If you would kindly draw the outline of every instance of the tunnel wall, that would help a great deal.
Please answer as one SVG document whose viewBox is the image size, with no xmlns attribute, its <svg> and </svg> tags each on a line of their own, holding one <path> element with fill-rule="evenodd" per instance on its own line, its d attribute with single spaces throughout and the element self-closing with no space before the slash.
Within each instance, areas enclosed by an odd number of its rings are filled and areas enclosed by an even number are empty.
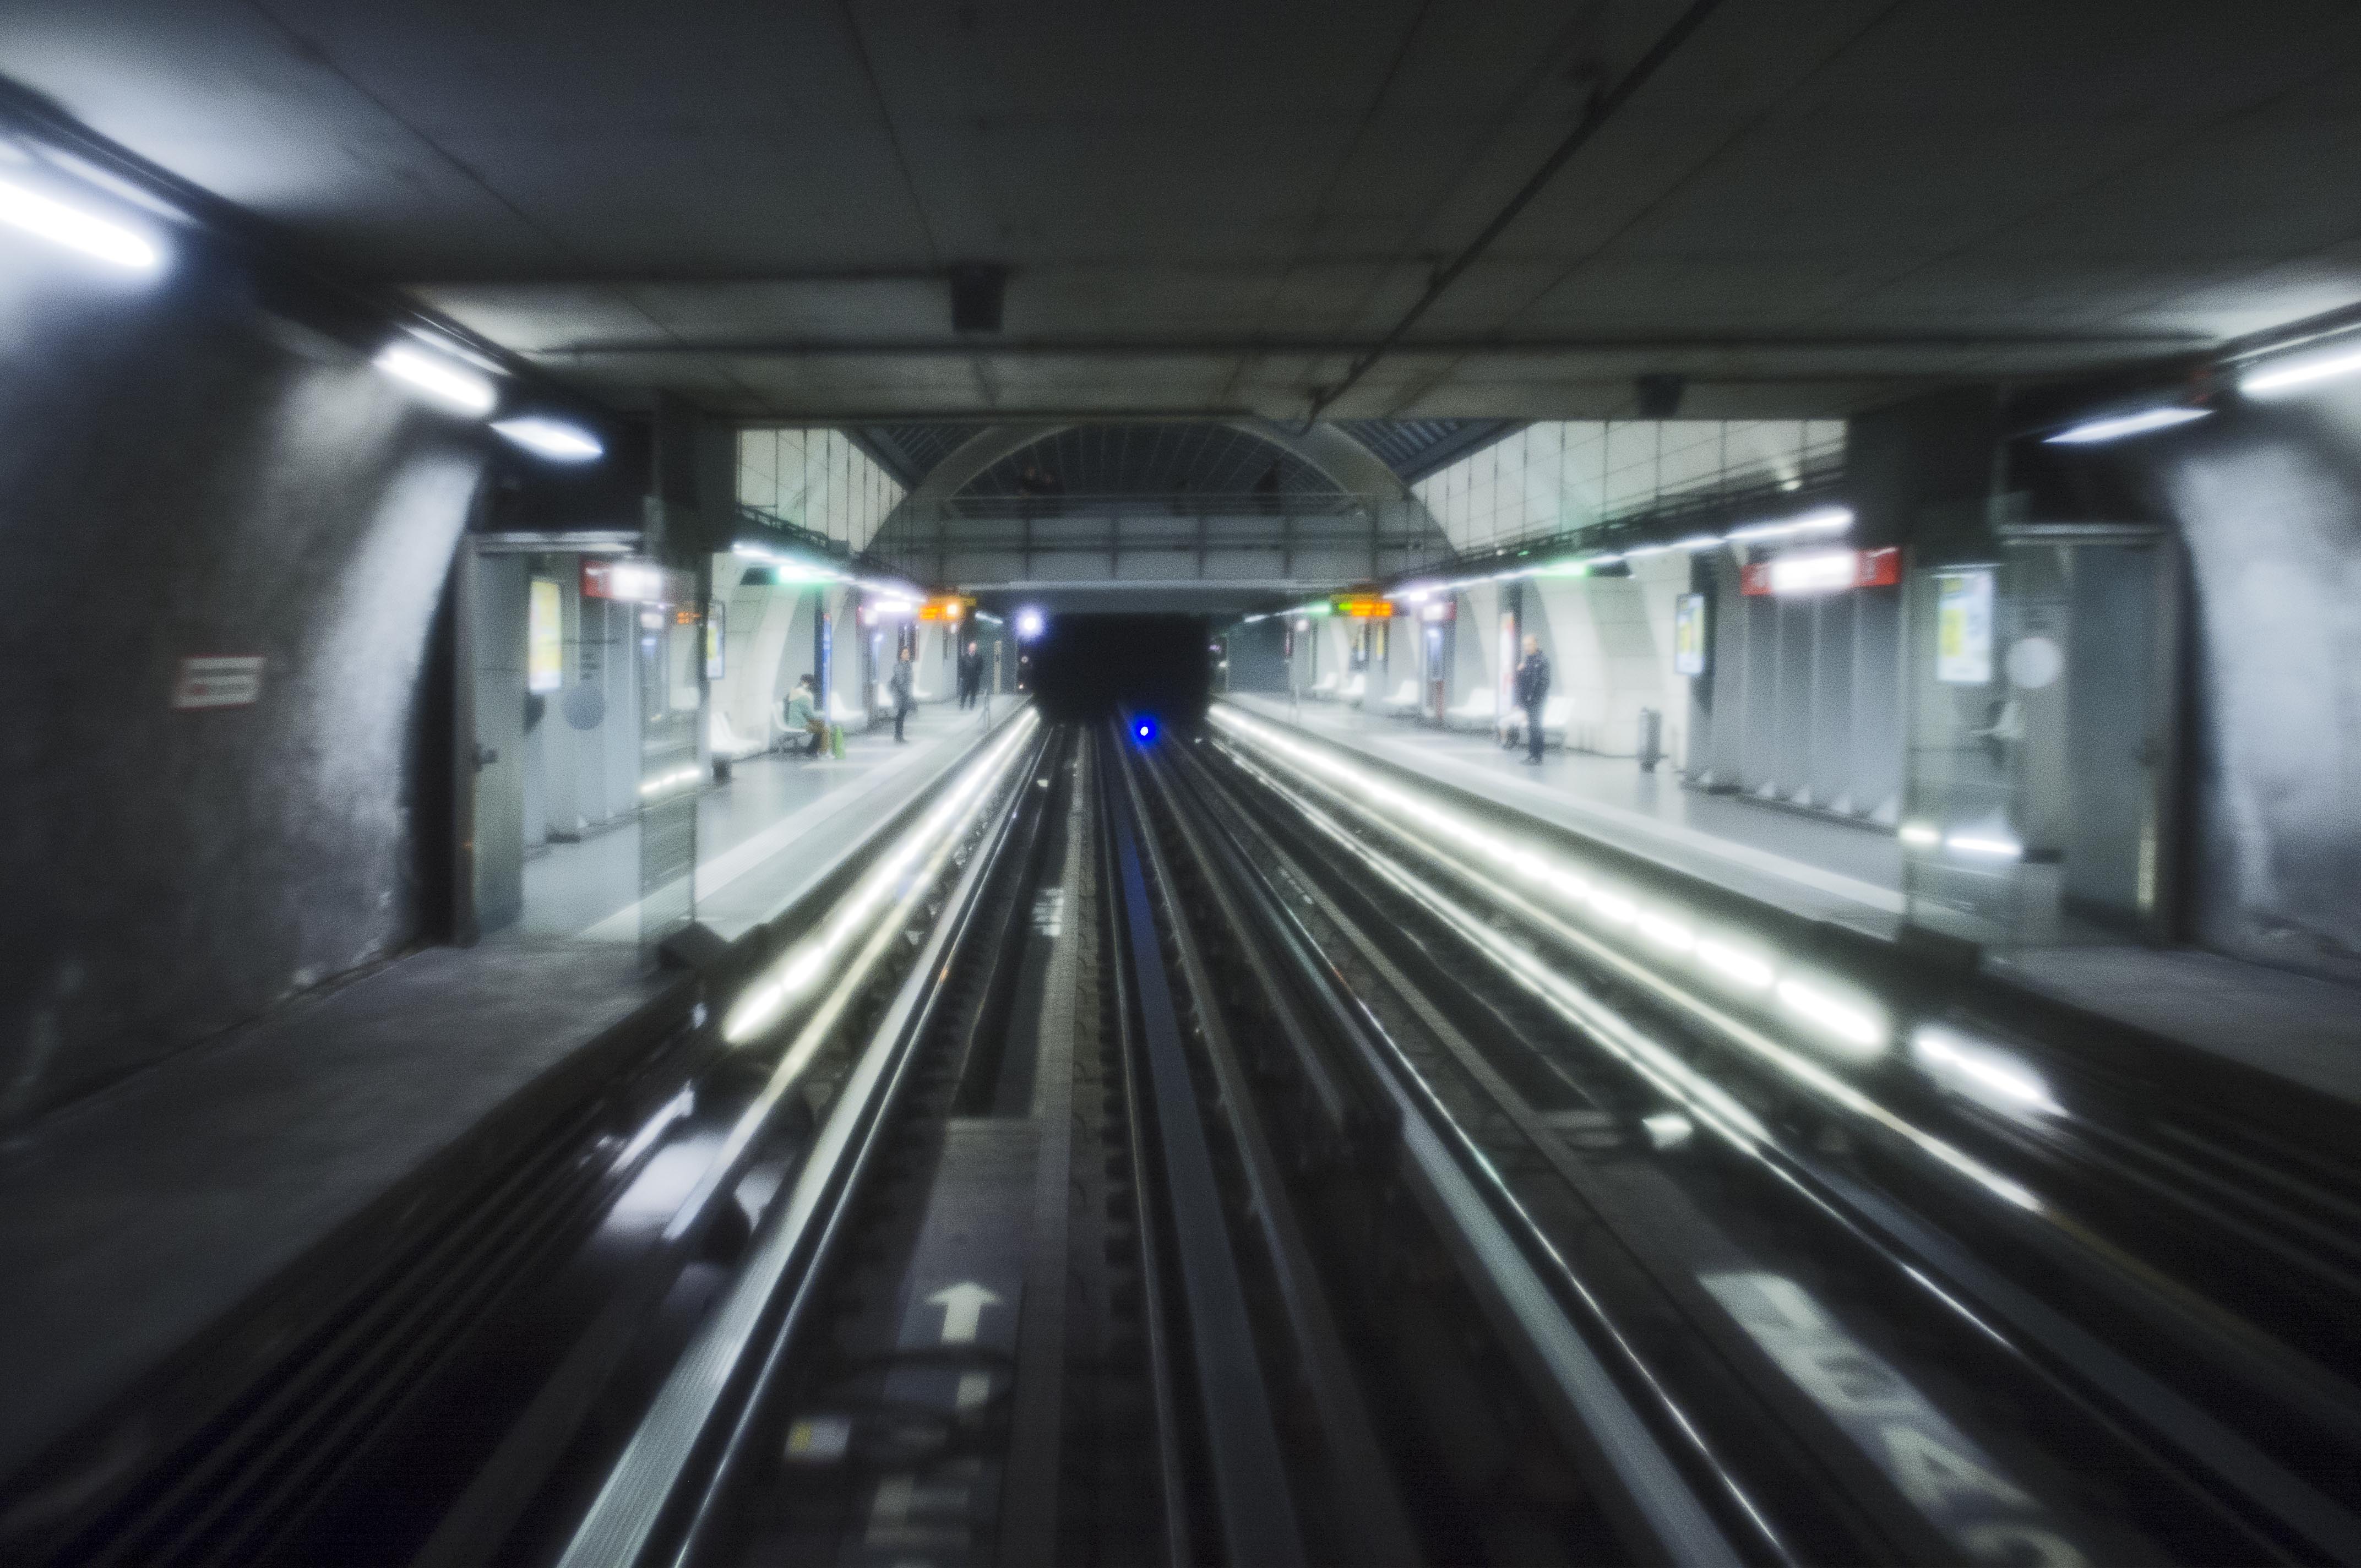
<svg viewBox="0 0 2361 1568">
<path fill-rule="evenodd" d="M 439 917 L 445 838 L 420 822 L 440 811 L 442 682 L 424 677 L 454 550 L 478 491 L 482 457 L 461 430 L 422 410 L 357 356 L 275 325 L 195 251 L 182 252 L 161 279 L 102 278 L 66 253 L 11 245 L 0 256 L 0 534 L 14 591 L 3 644 L 14 700 L 1 736 L 0 884 L 0 1126 L 20 1121 L 325 980 L 397 951 Z M 251 706 L 174 710 L 179 660 L 226 653 L 265 659 L 259 699 Z"/>
<path fill-rule="evenodd" d="M 2121 456 L 2178 526 L 2189 554 L 2194 617 L 2190 713 L 2191 926 L 2197 940 L 2238 957 L 2361 982 L 2361 392 L 2339 389 L 2287 404 L 2228 404 L 2213 419 L 2171 441 L 2124 444 Z"/>
</svg>

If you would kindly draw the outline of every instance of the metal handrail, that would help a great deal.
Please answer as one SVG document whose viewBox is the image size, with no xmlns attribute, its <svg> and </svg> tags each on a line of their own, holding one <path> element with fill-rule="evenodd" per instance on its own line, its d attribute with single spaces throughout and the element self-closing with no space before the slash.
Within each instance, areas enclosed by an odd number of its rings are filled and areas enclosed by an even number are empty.
<svg viewBox="0 0 2361 1568">
<path fill-rule="evenodd" d="M 1717 484 L 1664 498 L 1618 516 L 1573 528 L 1536 532 L 1449 554 L 1433 569 L 1451 573 L 1480 570 L 1532 556 L 1586 549 L 1616 549 L 1664 541 L 1725 522 L 1752 520 L 1826 503 L 1841 490 L 1849 471 L 1844 453 L 1807 454 L 1798 472 L 1789 478 L 1736 485 Z"/>
<path fill-rule="evenodd" d="M 785 535 L 785 542 L 878 575 L 892 575 L 898 569 L 865 549 L 855 549 L 846 542 L 795 522 L 775 512 L 741 501 L 737 507 L 737 517 L 741 525 L 750 525 L 771 534 Z"/>
<path fill-rule="evenodd" d="M 1357 495 L 1238 491 L 1172 491 L 1018 495 L 961 495 L 939 504 L 941 516 L 983 519 L 1120 514 L 1182 517 L 1274 515 L 1295 517 L 1366 515 L 1377 503 Z"/>
</svg>

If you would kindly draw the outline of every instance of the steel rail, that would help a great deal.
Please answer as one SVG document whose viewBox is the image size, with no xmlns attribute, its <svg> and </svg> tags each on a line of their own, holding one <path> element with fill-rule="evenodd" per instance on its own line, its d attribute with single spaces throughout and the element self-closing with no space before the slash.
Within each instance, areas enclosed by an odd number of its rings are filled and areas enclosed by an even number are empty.
<svg viewBox="0 0 2361 1568">
<path fill-rule="evenodd" d="M 2261 1551 L 2269 1536 L 2290 1531 L 2342 1561 L 2361 1557 L 2361 1528 L 2343 1507 L 2224 1422 L 2079 1323 L 2049 1306 L 1894 1198 L 1839 1175 L 1766 1126 L 1738 1135 L 1705 1106 L 1695 1108 L 1697 1125 L 1735 1140 L 1778 1181 L 1921 1291 L 1934 1310 L 2004 1351 L 2009 1361 L 2107 1431 L 2141 1463 L 2176 1478 L 2187 1502 Z M 1448 861 L 1388 824 L 1370 818 L 1368 824 L 1470 887 L 1535 932 L 1583 952 L 1597 947 L 1514 889 Z M 1337 848 L 1380 878 L 1399 874 L 1368 846 L 1337 838 Z M 1241 757 L 1238 764 L 1299 810 L 1318 813 L 1313 803 Z M 1594 1004 L 1586 1026 L 1629 1033 L 1629 1021 Z M 1341 803 L 1334 791 L 1318 787 L 1322 799 Z M 1622 960 L 1601 949 L 1611 971 Z M 2097 1238 L 2076 1232 L 2084 1245 L 2097 1245 Z"/>
<path fill-rule="evenodd" d="M 1181 1028 L 1155 920 L 1134 783 L 1110 776 L 1101 791 L 1115 850 L 1111 883 L 1119 909 L 1117 927 L 1138 1024 L 1164 1199 L 1170 1217 L 1202 1432 L 1226 1562 L 1283 1568 L 1307 1561 L 1249 1318 L 1184 1049 Z M 1117 724 L 1103 739 L 1102 755 L 1113 749 L 1110 774 L 1120 769 L 1125 729 Z"/>
<path fill-rule="evenodd" d="M 1790 1562 L 1786 1549 L 1719 1459 L 1701 1448 L 1697 1430 L 1641 1360 L 1626 1334 L 1439 1097 L 1403 1047 L 1328 959 L 1285 899 L 1274 894 L 1255 903 L 1266 916 L 1268 947 L 1292 962 L 1308 991 L 1330 998 L 1329 1018 L 1345 1033 L 1348 1055 L 1376 1069 L 1377 1086 L 1397 1109 L 1399 1173 L 1514 1337 L 1513 1346 L 1554 1398 L 1544 1401 L 1623 1537 L 1648 1560 L 1697 1568 L 1757 1559 Z M 1699 1463 L 1719 1478 L 1719 1508 L 1705 1502 L 1687 1471 Z M 1751 1550 L 1741 1552 L 1716 1514 L 1739 1523 Z M 1200 804 L 1199 818 L 1215 836 L 1236 837 Z M 1243 867 L 1257 863 L 1241 844 L 1234 862 Z M 1202 763 L 1190 761 L 1199 788 L 1207 783 Z"/>
<path fill-rule="evenodd" d="M 1196 1016 L 1202 1059 L 1210 1069 L 1213 1110 L 1226 1121 L 1246 1191 L 1246 1212 L 1278 1297 L 1301 1376 L 1322 1433 L 1332 1509 L 1356 1562 L 1377 1568 L 1416 1562 L 1415 1536 L 1378 1442 L 1368 1407 L 1352 1372 L 1335 1314 L 1307 1244 L 1261 1111 L 1240 1043 L 1234 1037 L 1167 856 L 1150 822 L 1146 795 L 1153 795 L 1194 859 L 1203 851 L 1174 799 L 1166 764 L 1124 742 L 1126 789 L 1135 817 L 1145 828 L 1139 841 L 1183 986 Z"/>
<path fill-rule="evenodd" d="M 808 1310 L 822 1265 L 837 1244 L 919 1038 L 936 1014 L 958 952 L 972 938 L 979 893 L 1010 839 L 1018 803 L 1004 803 L 988 830 L 985 849 L 971 857 L 909 971 L 843 1084 L 797 1173 L 766 1216 L 745 1265 L 676 1363 L 559 1556 L 561 1568 L 614 1568 L 658 1560 L 683 1561 L 686 1543 L 701 1531 L 742 1445 L 749 1421 Z M 869 963 L 859 960 L 804 1032 L 832 1030 Z M 769 1116 L 800 1076 L 793 1049 L 748 1116 Z M 891 918 L 862 957 L 869 961 L 897 936 L 905 921 Z M 986 796 L 997 794 L 1021 749 L 1013 745 Z M 1047 743 L 1046 734 L 1030 748 L 1029 774 Z"/>
</svg>

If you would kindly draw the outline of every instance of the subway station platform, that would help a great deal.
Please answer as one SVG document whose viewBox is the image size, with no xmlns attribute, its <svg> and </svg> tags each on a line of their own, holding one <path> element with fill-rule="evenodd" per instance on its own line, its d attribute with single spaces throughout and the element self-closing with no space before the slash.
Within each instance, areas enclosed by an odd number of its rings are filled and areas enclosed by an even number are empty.
<svg viewBox="0 0 2361 1568">
<path fill-rule="evenodd" d="M 636 832 L 617 831 L 536 864 L 561 931 L 511 928 L 470 948 L 420 950 L 294 1002 L 35 1122 L 0 1145 L 0 1474 L 15 1474 L 67 1433 L 138 1415 L 126 1391 L 167 1401 L 206 1364 L 265 1352 L 267 1336 L 319 1304 L 313 1294 L 408 1241 L 435 1176 L 490 1170 L 632 1053 L 678 1023 L 692 984 L 683 970 L 647 970 L 640 960 L 638 909 L 566 907 L 567 893 L 598 884 L 588 857 L 637 859 Z M 979 715 L 926 708 L 901 747 L 884 730 L 851 737 L 843 761 L 752 760 L 700 801 L 699 916 L 730 938 L 793 903 L 841 849 L 952 770 L 986 734 Z M 993 716 L 1004 723 L 1020 705 L 1003 700 Z M 41 1508 L 38 1491 L 16 1506 Z"/>
<path fill-rule="evenodd" d="M 732 940 L 801 893 L 826 859 L 810 847 L 833 841 L 836 831 L 890 812 L 934 779 L 986 730 L 1013 716 L 1022 699 L 1001 696 L 989 707 L 961 711 L 950 703 L 922 703 L 906 722 L 907 743 L 896 745 L 886 728 L 848 735 L 842 759 L 808 759 L 784 752 L 764 752 L 736 762 L 728 784 L 705 790 L 698 802 L 696 905 L 700 922 Z M 576 842 L 551 843 L 526 861 L 524 916 L 496 940 L 527 940 L 560 937 L 598 943 L 636 943 L 643 907 L 631 892 L 640 883 L 637 822 L 629 821 Z"/>
<path fill-rule="evenodd" d="M 1688 789 L 1668 761 L 1649 773 L 1632 760 L 1551 749 L 1537 766 L 1486 732 L 1444 730 L 1339 704 L 1234 693 L 1224 700 L 1380 761 L 1436 779 L 1579 836 L 1598 839 L 1805 918 L 1834 923 L 1884 940 L 1897 939 L 1904 923 L 1901 847 L 1891 834 L 1745 799 Z M 2361 995 L 2347 986 L 2202 951 L 2111 942 L 1989 952 L 1980 961 L 1984 974 L 2055 1003 L 2361 1105 Z"/>
</svg>

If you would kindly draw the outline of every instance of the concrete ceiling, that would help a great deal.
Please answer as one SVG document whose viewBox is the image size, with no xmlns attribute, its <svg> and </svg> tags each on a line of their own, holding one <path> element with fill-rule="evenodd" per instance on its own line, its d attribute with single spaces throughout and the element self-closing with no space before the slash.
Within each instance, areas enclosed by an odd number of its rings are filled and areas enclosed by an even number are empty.
<svg viewBox="0 0 2361 1568">
<path fill-rule="evenodd" d="M 743 418 L 870 420 L 1204 413 L 1296 418 L 1496 214 L 1612 82 L 1687 8 L 1679 0 L 1016 5 L 982 0 L 27 0 L 0 9 L 0 70 L 130 149 L 273 221 L 346 269 L 394 285 L 623 407 L 668 388 Z M 2361 14 L 2339 0 L 1726 0 L 1578 151 L 1391 353 L 1329 411 L 1345 420 L 1630 417 L 1637 373 L 1686 373 L 1691 417 L 1836 415 L 1936 382 L 2069 374 L 2172 356 L 2361 299 Z M 944 269 L 972 260 L 1010 267 L 1004 330 L 961 339 L 950 333 Z"/>
</svg>

